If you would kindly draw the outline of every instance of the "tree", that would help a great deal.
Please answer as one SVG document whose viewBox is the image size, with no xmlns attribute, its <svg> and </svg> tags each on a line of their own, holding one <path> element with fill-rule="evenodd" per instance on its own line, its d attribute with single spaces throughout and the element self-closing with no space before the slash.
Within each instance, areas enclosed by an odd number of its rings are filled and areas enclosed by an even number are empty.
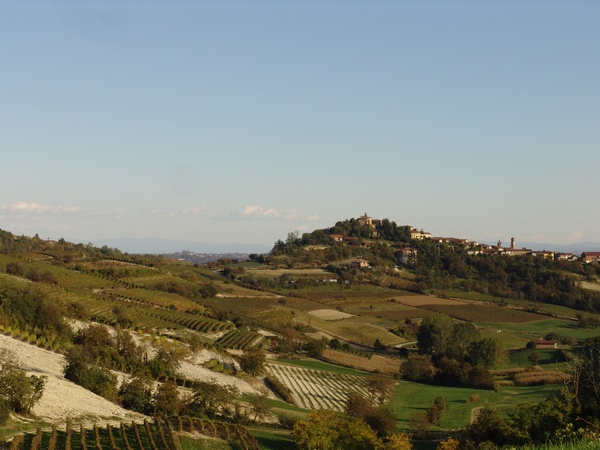
<svg viewBox="0 0 600 450">
<path fill-rule="evenodd" d="M 265 393 L 260 395 L 254 395 L 250 396 L 249 401 L 250 409 L 254 416 L 253 420 L 256 421 L 260 420 L 267 416 L 271 410 L 271 408 L 268 396 Z"/>
<path fill-rule="evenodd" d="M 4 349 L 0 349 L 0 404 L 3 404 L 5 409 L 13 411 L 17 413 L 27 413 L 42 397 L 46 378 L 34 375 L 28 376 L 25 371 L 18 366 L 17 360 L 15 354 L 8 350 Z M 0 421 L 1 423 L 3 414 L 0 414 Z"/>
<path fill-rule="evenodd" d="M 431 358 L 427 355 L 415 355 L 410 357 L 401 365 L 402 378 L 413 381 L 430 381 L 435 377 L 436 370 L 431 361 Z"/>
<path fill-rule="evenodd" d="M 427 412 L 427 415 L 430 423 L 441 426 L 441 419 L 443 412 L 448 409 L 448 403 L 445 397 L 442 396 L 435 399 L 434 402 Z"/>
<path fill-rule="evenodd" d="M 311 341 L 305 344 L 304 348 L 307 352 L 309 356 L 316 358 L 320 358 L 321 357 L 326 346 L 325 342 L 321 340 L 322 341 Z"/>
<path fill-rule="evenodd" d="M 120 389 L 118 395 L 123 407 L 127 409 L 145 414 L 150 414 L 152 411 L 152 387 L 149 381 L 141 378 L 133 378 L 129 383 L 123 383 Z"/>
<path fill-rule="evenodd" d="M 358 394 L 350 394 L 346 402 L 345 413 L 350 417 L 364 421 L 376 433 L 378 437 L 383 438 L 390 436 L 394 431 L 396 427 L 396 418 L 392 411 L 380 405 L 373 405 L 371 401 Z"/>
<path fill-rule="evenodd" d="M 388 349 L 388 347 L 384 344 L 381 342 L 379 338 L 378 338 L 376 339 L 375 340 L 373 346 L 374 349 L 378 351 L 387 351 Z"/>
<path fill-rule="evenodd" d="M 73 346 L 66 356 L 64 375 L 67 379 L 99 395 L 112 401 L 117 401 L 117 378 L 108 370 L 90 362 L 89 358 L 80 346 Z"/>
<path fill-rule="evenodd" d="M 484 407 L 480 411 L 475 422 L 469 425 L 465 429 L 465 433 L 467 440 L 474 442 L 493 442 L 499 445 L 512 445 L 519 444 L 522 440 L 518 430 L 514 427 L 510 425 L 498 411 L 492 408 Z"/>
<path fill-rule="evenodd" d="M 264 366 L 266 361 L 266 357 L 265 353 L 261 348 L 254 347 L 244 352 L 240 359 L 240 365 L 242 369 L 249 374 L 253 376 L 258 376 L 264 372 Z"/>
<path fill-rule="evenodd" d="M 456 360 L 461 361 L 465 360 L 471 346 L 475 342 L 480 338 L 480 334 L 472 323 L 464 322 L 455 322 L 452 327 L 452 332 L 449 341 L 446 345 L 445 355 Z"/>
<path fill-rule="evenodd" d="M 473 365 L 480 366 L 490 369 L 496 366 L 504 356 L 504 349 L 501 342 L 495 338 L 487 337 L 474 343 L 473 344 L 469 353 L 469 357 Z"/>
<path fill-rule="evenodd" d="M 161 344 L 158 348 L 154 357 L 149 361 L 148 366 L 153 377 L 158 378 L 162 376 L 170 376 L 174 375 L 181 362 L 185 352 L 177 347 L 165 344 Z"/>
<path fill-rule="evenodd" d="M 424 318 L 419 327 L 417 334 L 417 344 L 420 352 L 424 354 L 436 355 L 445 353 L 451 340 L 454 328 L 451 317 L 443 314 L 434 314 Z"/>
<path fill-rule="evenodd" d="M 179 414 L 181 406 L 181 402 L 178 389 L 176 384 L 170 381 L 169 381 L 160 385 L 155 394 L 153 399 L 154 409 L 157 414 L 169 417 L 170 416 L 174 416 Z"/>
<path fill-rule="evenodd" d="M 411 436 L 406 433 L 396 433 L 391 435 L 385 445 L 385 450 L 412 450 L 413 447 L 411 441 Z"/>
<path fill-rule="evenodd" d="M 366 389 L 377 404 L 384 404 L 391 398 L 394 393 L 396 383 L 394 379 L 384 375 L 376 374 L 368 377 L 366 381 Z"/>
<path fill-rule="evenodd" d="M 333 411 L 320 409 L 309 413 L 307 420 L 300 420 L 294 425 L 293 434 L 296 443 L 299 450 L 371 450 L 383 448 L 383 443 L 374 432 L 364 421 L 357 419 L 340 417 Z"/>
<path fill-rule="evenodd" d="M 573 390 L 581 409 L 582 414 L 586 417 L 598 417 L 600 414 L 600 336 L 586 339 L 582 351 L 575 364 Z"/>
<path fill-rule="evenodd" d="M 459 450 L 460 446 L 460 442 L 452 437 L 447 437 L 447 438 L 441 441 L 440 442 L 436 448 L 436 450 Z"/>
<path fill-rule="evenodd" d="M 189 414 L 204 417 L 214 418 L 223 415 L 227 415 L 228 410 L 239 393 L 238 389 L 233 386 L 220 384 L 216 382 L 209 382 L 204 381 L 196 383 L 192 395 L 185 407 Z"/>
<path fill-rule="evenodd" d="M 537 352 L 531 352 L 527 357 L 531 364 L 535 366 L 536 365 L 538 364 L 540 358 L 540 354 Z"/>
</svg>

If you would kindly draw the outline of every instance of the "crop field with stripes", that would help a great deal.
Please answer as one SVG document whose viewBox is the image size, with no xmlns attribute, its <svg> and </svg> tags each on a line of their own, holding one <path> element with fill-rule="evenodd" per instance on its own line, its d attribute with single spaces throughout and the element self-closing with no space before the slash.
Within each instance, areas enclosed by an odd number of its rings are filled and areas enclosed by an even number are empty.
<svg viewBox="0 0 600 450">
<path fill-rule="evenodd" d="M 358 375 L 332 372 L 270 362 L 267 366 L 267 372 L 278 379 L 291 390 L 292 396 L 298 406 L 311 410 L 320 408 L 331 409 L 340 412 L 344 410 L 346 400 L 350 394 L 355 392 L 365 396 L 369 396 L 365 387 L 365 378 Z"/>
</svg>

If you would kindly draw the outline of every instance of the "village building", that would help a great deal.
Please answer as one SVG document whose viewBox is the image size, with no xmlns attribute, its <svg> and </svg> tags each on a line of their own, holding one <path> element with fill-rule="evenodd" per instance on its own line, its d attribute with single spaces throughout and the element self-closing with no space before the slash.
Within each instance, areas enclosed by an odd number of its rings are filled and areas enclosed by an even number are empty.
<svg viewBox="0 0 600 450">
<path fill-rule="evenodd" d="M 398 264 L 412 266 L 416 264 L 418 251 L 412 247 L 405 247 L 396 251 L 396 256 Z"/>
<path fill-rule="evenodd" d="M 596 263 L 600 262 L 600 252 L 583 252 L 581 256 L 581 261 L 585 263 Z"/>
<path fill-rule="evenodd" d="M 364 213 L 364 215 L 359 217 L 357 220 L 359 224 L 363 226 L 370 227 L 371 229 L 371 236 L 373 237 L 378 235 L 376 228 L 381 222 L 379 219 L 374 219 L 371 217 L 366 214 L 368 213 Z"/>
<path fill-rule="evenodd" d="M 532 255 L 539 257 L 542 257 L 548 259 L 554 260 L 555 258 L 555 252 L 542 250 L 543 251 L 534 251 L 533 250 Z"/>
<path fill-rule="evenodd" d="M 578 261 L 579 259 L 580 258 L 572 253 L 555 253 L 554 257 L 555 261 Z"/>
<path fill-rule="evenodd" d="M 359 269 L 370 268 L 370 264 L 367 260 L 360 258 L 358 258 L 351 261 L 350 264 L 354 269 Z"/>
<path fill-rule="evenodd" d="M 410 232 L 411 238 L 412 239 L 414 240 L 431 239 L 431 233 L 416 229 L 417 228 L 412 228 Z"/>
</svg>

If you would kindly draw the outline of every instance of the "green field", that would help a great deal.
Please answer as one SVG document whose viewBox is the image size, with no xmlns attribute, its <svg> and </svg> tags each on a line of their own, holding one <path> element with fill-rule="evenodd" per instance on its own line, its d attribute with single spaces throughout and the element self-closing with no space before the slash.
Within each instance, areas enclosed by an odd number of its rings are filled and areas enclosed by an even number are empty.
<svg viewBox="0 0 600 450">
<path fill-rule="evenodd" d="M 290 365 L 294 365 L 299 366 L 305 368 L 336 373 L 339 373 L 348 375 L 365 376 L 370 375 L 366 372 L 354 369 L 344 367 L 313 359 L 277 359 L 275 362 Z"/>
<path fill-rule="evenodd" d="M 442 427 L 449 429 L 459 428 L 469 423 L 472 409 L 480 406 L 492 405 L 500 410 L 507 411 L 518 404 L 532 401 L 539 402 L 559 391 L 562 386 L 553 385 L 530 387 L 503 387 L 498 391 L 469 388 L 460 388 L 428 385 L 402 381 L 397 385 L 395 393 L 389 405 L 391 409 L 395 411 L 398 422 L 398 429 L 406 431 L 411 431 L 410 420 L 417 413 L 425 413 L 437 397 L 445 396 L 450 407 L 442 417 Z M 474 395 L 479 397 L 476 402 L 469 402 L 469 398 Z"/>
<path fill-rule="evenodd" d="M 481 331 L 482 335 L 494 337 L 500 339 L 507 348 L 522 348 L 531 340 L 537 340 L 541 337 L 545 336 L 549 333 L 554 332 L 561 336 L 572 336 L 583 342 L 586 338 L 600 335 L 600 330 L 596 329 L 588 329 L 579 327 L 578 322 L 561 319 L 546 319 L 538 321 L 525 323 L 503 323 L 487 322 L 477 323 L 478 326 L 484 327 Z"/>
<path fill-rule="evenodd" d="M 250 433 L 257 439 L 261 449 L 270 450 L 288 450 L 295 447 L 294 441 L 290 436 L 290 432 L 286 430 L 278 430 L 270 428 L 249 428 Z"/>
</svg>

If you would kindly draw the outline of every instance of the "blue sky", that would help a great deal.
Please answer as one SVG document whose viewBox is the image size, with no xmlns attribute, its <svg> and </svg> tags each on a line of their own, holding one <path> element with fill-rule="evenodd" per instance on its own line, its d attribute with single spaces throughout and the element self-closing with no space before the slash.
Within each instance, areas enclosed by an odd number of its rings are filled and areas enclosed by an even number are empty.
<svg viewBox="0 0 600 450">
<path fill-rule="evenodd" d="M 563 243 L 600 240 L 600 56 L 600 2 L 594 1 L 96 1 L 0 1 L 0 223 L 0 228 L 16 233 L 85 242 L 114 237 L 150 237 L 271 245 L 291 231 L 312 231 L 364 213 L 424 229 L 435 235 L 462 237 L 484 241 L 509 240 Z"/>
</svg>

